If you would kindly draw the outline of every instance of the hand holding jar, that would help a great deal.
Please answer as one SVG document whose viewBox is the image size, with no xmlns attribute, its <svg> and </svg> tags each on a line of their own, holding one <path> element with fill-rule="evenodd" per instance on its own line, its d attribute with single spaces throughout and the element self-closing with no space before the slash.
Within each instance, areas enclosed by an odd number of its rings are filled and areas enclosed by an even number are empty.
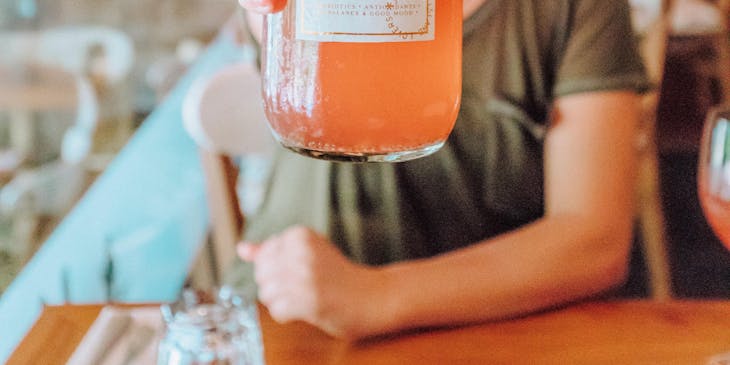
<svg viewBox="0 0 730 365">
<path fill-rule="evenodd" d="M 271 1 L 248 0 L 240 2 L 244 7 L 259 12 L 271 13 L 265 17 L 262 66 L 263 90 L 266 114 L 276 139 L 287 148 L 307 156 L 330 160 L 364 162 L 392 162 L 409 160 L 433 153 L 442 146 L 452 129 L 459 109 L 461 90 L 461 46 L 462 2 L 440 0 L 345 0 L 334 2 L 322 0 Z"/>
</svg>

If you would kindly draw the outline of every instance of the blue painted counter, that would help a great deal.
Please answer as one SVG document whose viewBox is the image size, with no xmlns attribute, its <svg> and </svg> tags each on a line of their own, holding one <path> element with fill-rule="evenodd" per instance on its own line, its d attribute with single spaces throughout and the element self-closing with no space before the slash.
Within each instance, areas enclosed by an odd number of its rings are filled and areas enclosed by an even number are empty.
<svg viewBox="0 0 730 365">
<path fill-rule="evenodd" d="M 0 363 L 4 362 L 39 315 L 43 303 L 53 304 L 68 301 L 76 303 L 103 302 L 108 300 L 137 302 L 173 300 L 179 293 L 197 251 L 206 236 L 208 222 L 203 176 L 195 144 L 183 130 L 180 111 L 183 99 L 191 83 L 196 79 L 236 60 L 240 51 L 231 41 L 222 36 L 214 41 L 162 104 L 146 120 L 116 158 L 59 226 L 0 298 Z"/>
</svg>

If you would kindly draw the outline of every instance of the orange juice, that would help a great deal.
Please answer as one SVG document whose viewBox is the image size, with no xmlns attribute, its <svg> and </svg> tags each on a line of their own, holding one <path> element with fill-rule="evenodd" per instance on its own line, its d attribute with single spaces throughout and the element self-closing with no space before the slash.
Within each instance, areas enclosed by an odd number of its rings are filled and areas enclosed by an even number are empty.
<svg viewBox="0 0 730 365">
<path fill-rule="evenodd" d="M 461 53 L 462 1 L 438 0 L 407 1 L 379 1 L 351 3 L 347 6 L 324 2 L 326 11 L 345 15 L 381 18 L 396 35 L 402 30 L 389 14 L 397 13 L 398 6 L 419 16 L 415 9 L 431 12 L 432 19 L 426 23 L 434 29 L 433 40 L 415 41 L 392 40 L 381 42 L 317 41 L 294 39 L 298 19 L 293 0 L 282 13 L 268 16 L 265 32 L 266 43 L 263 62 L 263 90 L 266 113 L 275 136 L 286 147 L 309 156 L 327 159 L 355 161 L 401 161 L 430 154 L 441 146 L 452 129 L 458 112 L 461 92 Z"/>
<path fill-rule="evenodd" d="M 283 10 L 286 5 L 287 1 L 285 0 L 273 0 L 271 1 L 272 5 L 271 11 L 274 12 L 278 12 L 282 10 Z"/>
<path fill-rule="evenodd" d="M 724 244 L 730 250 L 730 200 L 723 199 L 719 192 L 710 192 L 709 184 L 704 184 L 700 183 L 698 189 L 699 199 L 705 216 L 709 224 L 717 236 Z M 724 181 L 724 185 L 718 188 L 722 189 L 730 190 L 730 181 L 715 178 L 715 180 Z M 705 173 L 712 174 L 708 171 L 701 171 L 702 178 L 705 178 Z M 715 174 L 720 174 L 723 172 L 715 172 Z"/>
</svg>

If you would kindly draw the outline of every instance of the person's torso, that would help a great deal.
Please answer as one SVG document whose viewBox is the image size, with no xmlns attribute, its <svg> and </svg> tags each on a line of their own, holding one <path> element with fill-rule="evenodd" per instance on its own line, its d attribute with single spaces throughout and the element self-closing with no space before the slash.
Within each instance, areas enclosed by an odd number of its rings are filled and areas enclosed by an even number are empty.
<svg viewBox="0 0 730 365">
<path fill-rule="evenodd" d="M 357 261 L 374 264 L 431 256 L 468 245 L 513 229 L 537 219 L 543 215 L 543 144 L 551 100 L 562 27 L 567 19 L 567 1 L 519 0 L 489 0 L 464 23 L 462 105 L 455 127 L 444 147 L 433 155 L 407 162 L 391 164 L 346 164 L 314 160 L 283 150 L 277 156 L 270 188 L 259 215 L 253 218 L 247 235 L 251 239 L 260 240 L 293 224 L 304 224 L 325 233 L 348 255 Z"/>
</svg>

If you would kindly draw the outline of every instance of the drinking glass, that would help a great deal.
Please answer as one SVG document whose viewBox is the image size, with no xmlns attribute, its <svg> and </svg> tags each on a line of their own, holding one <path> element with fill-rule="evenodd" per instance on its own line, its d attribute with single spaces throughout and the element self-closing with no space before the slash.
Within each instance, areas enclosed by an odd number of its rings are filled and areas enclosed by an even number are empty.
<svg viewBox="0 0 730 365">
<path fill-rule="evenodd" d="M 262 65 L 263 93 L 266 115 L 275 138 L 287 148 L 310 157 L 331 160 L 363 162 L 392 162 L 409 160 L 431 154 L 440 148 L 453 128 L 459 108 L 461 93 L 461 72 L 462 0 L 343 0 L 335 2 L 320 0 L 289 0 L 284 10 L 266 16 L 265 20 Z"/>
<path fill-rule="evenodd" d="M 701 140 L 698 167 L 698 193 L 703 212 L 709 224 L 722 243 L 730 250 L 730 103 L 711 108 L 706 119 Z M 713 356 L 706 365 L 730 365 L 730 352 Z"/>
<path fill-rule="evenodd" d="M 263 349 L 255 300 L 250 292 L 224 286 L 218 292 L 214 301 L 206 301 L 191 291 L 186 291 L 181 301 L 172 305 L 163 305 L 162 311 L 166 326 L 166 331 L 158 350 L 158 365 L 203 365 L 207 364 L 246 365 L 264 365 Z"/>
<path fill-rule="evenodd" d="M 728 249 L 730 249 L 730 104 L 711 108 L 706 119 L 701 143 L 698 167 L 698 192 L 701 205 L 706 218 L 715 233 Z"/>
</svg>

